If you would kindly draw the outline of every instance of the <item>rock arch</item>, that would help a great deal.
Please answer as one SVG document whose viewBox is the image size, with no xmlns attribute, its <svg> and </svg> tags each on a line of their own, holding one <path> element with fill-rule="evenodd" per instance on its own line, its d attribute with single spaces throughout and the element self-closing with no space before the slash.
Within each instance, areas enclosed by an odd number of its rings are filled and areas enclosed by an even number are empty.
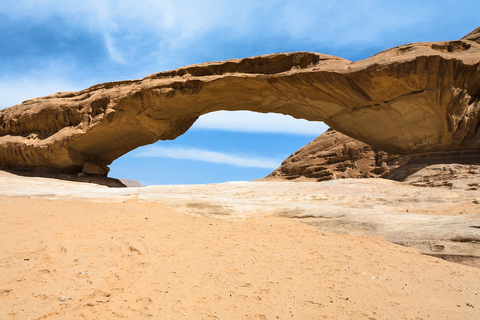
<svg viewBox="0 0 480 320">
<path fill-rule="evenodd" d="M 275 112 L 315 121 L 323 121 L 332 128 L 380 149 L 393 153 L 407 154 L 480 148 L 480 28 L 458 41 L 408 44 L 381 52 L 367 59 L 355 62 L 332 56 L 307 52 L 274 54 L 242 59 L 199 64 L 150 75 L 140 80 L 123 81 L 99 84 L 78 92 L 63 92 L 26 101 L 21 104 L 0 111 L 0 166 L 4 168 L 44 168 L 55 171 L 80 172 L 85 164 L 103 169 L 117 158 L 139 146 L 153 143 L 159 140 L 174 139 L 185 132 L 200 115 L 219 110 L 248 110 L 266 113 Z"/>
</svg>

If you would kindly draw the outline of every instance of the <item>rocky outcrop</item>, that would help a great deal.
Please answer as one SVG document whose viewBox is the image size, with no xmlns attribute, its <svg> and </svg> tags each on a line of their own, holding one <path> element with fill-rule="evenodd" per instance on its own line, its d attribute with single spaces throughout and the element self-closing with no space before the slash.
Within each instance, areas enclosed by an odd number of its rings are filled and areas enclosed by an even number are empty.
<svg viewBox="0 0 480 320">
<path fill-rule="evenodd" d="M 117 179 L 121 182 L 127 187 L 133 187 L 137 188 L 138 187 L 142 187 L 142 184 L 136 180 L 126 179 L 120 178 L 122 179 Z"/>
<path fill-rule="evenodd" d="M 433 187 L 446 187 L 472 191 L 480 189 L 480 152 L 469 151 L 465 152 L 435 153 L 411 155 L 401 155 L 391 154 L 374 148 L 366 144 L 330 129 L 321 135 L 283 161 L 280 167 L 264 178 L 257 181 L 279 181 L 283 180 L 298 181 L 321 181 L 350 178 L 386 178 L 392 180 L 405 182 L 416 186 Z"/>
<path fill-rule="evenodd" d="M 474 41 L 480 44 L 480 27 L 477 28 L 462 38 L 462 40 L 467 40 Z"/>
<path fill-rule="evenodd" d="M 257 57 L 200 64 L 154 74 L 141 79 L 100 84 L 78 92 L 65 92 L 26 101 L 19 105 L 0 111 L 0 168 L 47 170 L 78 173 L 89 172 L 93 162 L 98 173 L 117 158 L 139 146 L 153 143 L 160 139 L 174 139 L 185 132 L 200 115 L 219 110 L 246 110 L 281 113 L 308 120 L 323 121 L 332 128 L 384 151 L 396 154 L 407 154 L 457 150 L 480 149 L 480 47 L 477 30 L 458 41 L 408 44 L 381 52 L 365 60 L 354 62 L 328 55 L 304 52 L 266 55 Z"/>
<path fill-rule="evenodd" d="M 306 181 L 322 181 L 335 179 L 352 178 L 368 178 L 387 177 L 392 170 L 408 163 L 409 156 L 395 155 L 376 149 L 366 144 L 347 136 L 332 129 L 329 129 L 324 133 L 283 161 L 280 167 L 262 180 L 268 181 L 279 180 Z"/>
</svg>

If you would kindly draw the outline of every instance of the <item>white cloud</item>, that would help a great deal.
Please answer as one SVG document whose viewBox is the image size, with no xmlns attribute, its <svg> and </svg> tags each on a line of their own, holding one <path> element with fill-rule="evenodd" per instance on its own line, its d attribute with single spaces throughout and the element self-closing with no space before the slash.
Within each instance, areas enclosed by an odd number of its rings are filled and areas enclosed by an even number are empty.
<svg viewBox="0 0 480 320">
<path fill-rule="evenodd" d="M 329 128 L 322 122 L 309 121 L 302 119 L 296 119 L 290 116 L 272 113 L 265 114 L 261 113 L 246 111 L 217 111 L 202 116 L 193 124 L 192 129 L 205 130 L 218 130 L 238 132 L 263 133 L 278 133 L 298 135 L 305 135 L 318 136 Z"/>
<path fill-rule="evenodd" d="M 56 16 L 63 17 L 76 26 L 96 31 L 101 35 L 107 33 L 113 38 L 115 32 L 119 35 L 125 32 L 135 34 L 140 31 L 158 39 L 158 44 L 167 43 L 170 48 L 184 47 L 189 40 L 198 39 L 211 30 L 227 34 L 233 37 L 240 36 L 254 36 L 269 33 L 281 35 L 281 39 L 305 39 L 312 43 L 325 41 L 332 46 L 363 42 L 377 41 L 392 28 L 401 29 L 412 25 L 422 19 L 427 20 L 432 19 L 431 6 L 416 4 L 416 10 L 412 11 L 410 5 L 393 3 L 376 0 L 348 1 L 262 1 L 245 0 L 241 1 L 228 1 L 212 0 L 208 1 L 186 0 L 180 2 L 173 0 L 145 0 L 141 1 L 121 0 L 86 0 L 79 2 L 51 0 L 18 0 L 0 8 L 0 12 L 37 21 L 46 21 Z M 117 44 L 116 39 L 105 38 L 105 47 L 110 40 Z"/>
<path fill-rule="evenodd" d="M 114 41 L 111 36 L 107 33 L 106 32 L 104 36 L 105 38 L 105 43 L 111 59 L 117 63 L 121 64 L 125 64 L 126 62 L 125 58 L 124 58 L 122 53 L 116 47 L 113 42 Z"/>
<path fill-rule="evenodd" d="M 80 1 L 36 0 L 16 0 L 0 8 L 0 13 L 30 22 L 53 23 L 57 18 L 67 21 L 73 32 L 89 31 L 100 39 L 112 62 L 123 64 L 126 68 L 147 57 L 152 57 L 145 67 L 147 73 L 161 71 L 165 68 L 179 67 L 190 63 L 246 56 L 277 51 L 311 50 L 337 54 L 334 49 L 348 47 L 350 51 L 374 45 L 376 49 L 401 44 L 415 33 L 420 33 L 431 25 L 432 35 L 443 34 L 434 26 L 448 18 L 454 27 L 458 21 L 476 21 L 475 1 L 471 0 L 463 5 L 472 9 L 465 11 L 453 2 L 439 4 L 409 0 L 393 2 L 377 0 L 354 0 L 346 1 L 324 0 L 306 0 L 302 1 L 274 0 L 257 1 L 253 0 L 232 1 L 210 0 L 206 1 L 188 0 L 180 1 L 172 0 L 88 0 Z M 231 52 L 238 52 L 238 56 L 232 56 Z M 348 56 L 350 52 L 345 52 L 342 56 Z"/>
<path fill-rule="evenodd" d="M 140 76 L 191 63 L 233 57 L 231 52 L 239 52 L 239 57 L 262 53 L 291 49 L 324 51 L 328 53 L 333 48 L 349 45 L 361 49 L 375 44 L 375 48 L 399 44 L 430 27 L 433 35 L 443 36 L 446 25 L 461 26 L 476 20 L 478 1 L 467 1 L 464 6 L 472 9 L 466 11 L 454 3 L 443 1 L 441 5 L 413 0 L 392 2 L 377 0 L 323 1 L 307 0 L 303 1 L 273 0 L 257 1 L 253 0 L 231 1 L 211 0 L 207 1 L 185 0 L 180 2 L 173 0 L 88 0 L 80 1 L 36 0 L 18 0 L 0 7 L 0 14 L 19 21 L 24 21 L 27 29 L 29 22 L 48 24 L 62 19 L 68 22 L 70 32 L 80 34 L 86 30 L 100 39 L 110 58 L 108 62 L 122 63 L 122 69 L 115 64 L 108 70 L 126 70 L 130 67 L 141 71 Z M 447 21 L 441 30 L 437 30 L 438 21 Z M 78 78 L 77 73 L 72 69 L 72 78 Z M 137 65 L 143 58 L 146 65 Z M 133 73 L 124 71 L 128 78 Z M 228 55 L 219 54 L 223 49 Z M 273 45 L 264 39 L 272 39 Z M 225 41 L 219 45 L 216 41 Z"/>
<path fill-rule="evenodd" d="M 226 164 L 241 167 L 249 167 L 258 168 L 275 169 L 280 165 L 283 159 L 278 159 L 263 157 L 255 157 L 244 155 L 237 155 L 203 149 L 184 147 L 170 147 L 148 146 L 133 154 L 134 158 L 155 157 L 188 160 Z"/>
</svg>

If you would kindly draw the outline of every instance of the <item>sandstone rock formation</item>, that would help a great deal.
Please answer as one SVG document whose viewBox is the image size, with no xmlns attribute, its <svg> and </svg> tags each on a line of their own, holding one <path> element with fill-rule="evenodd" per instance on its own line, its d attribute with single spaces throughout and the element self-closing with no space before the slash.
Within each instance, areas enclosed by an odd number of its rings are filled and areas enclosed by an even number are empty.
<svg viewBox="0 0 480 320">
<path fill-rule="evenodd" d="M 321 181 L 334 179 L 351 178 L 366 178 L 387 177 L 391 170 L 407 163 L 410 156 L 394 155 L 376 149 L 366 144 L 347 136 L 332 129 L 329 129 L 324 133 L 283 161 L 280 167 L 262 180 L 268 181 L 275 180 L 312 181 Z"/>
<path fill-rule="evenodd" d="M 462 38 L 464 40 L 469 40 L 474 41 L 478 43 L 480 43 L 480 27 L 477 28 Z"/>
<path fill-rule="evenodd" d="M 117 179 L 127 187 L 136 187 L 134 188 L 142 187 L 142 184 L 139 182 L 135 180 L 120 178 L 122 179 Z"/>
<path fill-rule="evenodd" d="M 476 191 L 480 186 L 480 163 L 479 159 L 480 153 L 469 151 L 459 155 L 449 156 L 449 152 L 414 155 L 395 155 L 374 148 L 366 144 L 330 129 L 321 135 L 283 161 L 280 167 L 264 178 L 258 181 L 279 181 L 283 180 L 298 181 L 322 181 L 349 178 L 386 178 L 392 180 L 401 181 L 417 186 L 444 187 Z"/>
<path fill-rule="evenodd" d="M 431 43 L 408 44 L 381 52 L 365 60 L 353 62 L 337 57 L 307 52 L 276 54 L 219 62 L 205 63 L 154 74 L 143 79 L 99 84 L 78 92 L 63 92 L 26 101 L 21 104 L 0 111 L 0 167 L 14 169 L 30 169 L 78 173 L 83 171 L 108 172 L 107 165 L 117 158 L 138 146 L 153 143 L 160 139 L 174 139 L 185 132 L 200 115 L 219 110 L 246 110 L 281 113 L 308 120 L 323 121 L 332 128 L 387 152 L 406 154 L 480 148 L 480 42 L 477 29 L 461 40 Z"/>
</svg>

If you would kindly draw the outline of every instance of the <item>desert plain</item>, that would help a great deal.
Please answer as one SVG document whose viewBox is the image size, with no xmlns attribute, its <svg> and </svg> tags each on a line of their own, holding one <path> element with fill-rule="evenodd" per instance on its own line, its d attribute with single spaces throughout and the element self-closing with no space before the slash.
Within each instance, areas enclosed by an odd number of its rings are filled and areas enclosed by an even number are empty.
<svg viewBox="0 0 480 320">
<path fill-rule="evenodd" d="M 320 182 L 235 182 L 209 185 L 155 186 L 136 188 L 109 188 L 104 186 L 36 177 L 23 177 L 0 171 L 0 319 L 478 319 L 480 315 L 480 269 L 474 253 L 480 231 L 480 193 L 475 190 L 421 187 L 380 179 L 349 179 Z M 455 263 L 434 255 L 456 256 L 460 257 Z M 471 259 L 461 262 L 462 250 L 468 250 Z"/>
</svg>

